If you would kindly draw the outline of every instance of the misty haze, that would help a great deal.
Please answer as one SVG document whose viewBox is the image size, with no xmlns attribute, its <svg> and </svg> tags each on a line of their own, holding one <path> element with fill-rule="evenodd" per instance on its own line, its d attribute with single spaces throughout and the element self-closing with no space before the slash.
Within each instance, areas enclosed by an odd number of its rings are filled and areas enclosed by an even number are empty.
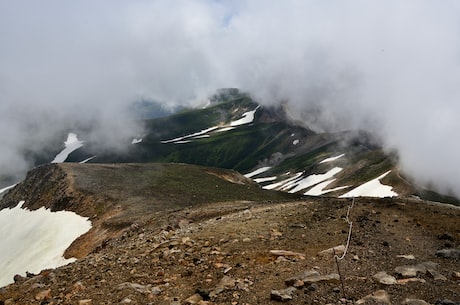
<svg viewBox="0 0 460 305">
<path fill-rule="evenodd" d="M 253 304 L 460 304 L 460 140 L 460 1 L 404 0 L 190 0 L 0 1 L 0 304 Z"/>
</svg>

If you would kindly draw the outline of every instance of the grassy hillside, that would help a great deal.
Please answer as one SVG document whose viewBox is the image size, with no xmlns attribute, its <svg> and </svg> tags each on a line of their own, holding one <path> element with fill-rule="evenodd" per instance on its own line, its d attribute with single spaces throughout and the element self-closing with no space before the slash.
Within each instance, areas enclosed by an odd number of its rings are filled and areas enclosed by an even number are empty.
<svg viewBox="0 0 460 305">
<path fill-rule="evenodd" d="M 379 176 L 387 171 L 392 170 L 391 175 L 385 177 L 385 182 L 394 187 L 398 194 L 405 196 L 417 193 L 416 189 L 406 179 L 402 178 L 397 167 L 397 157 L 386 154 L 368 133 L 351 131 L 332 133 L 316 133 L 304 126 L 297 125 L 288 119 L 282 108 L 261 107 L 248 96 L 233 90 L 227 90 L 215 95 L 211 100 L 211 104 L 202 109 L 187 109 L 166 117 L 144 120 L 145 132 L 140 143 L 134 144 L 126 144 L 126 150 L 123 154 L 100 150 L 96 143 L 85 142 L 85 146 L 70 155 L 67 161 L 76 162 L 95 156 L 90 162 L 99 163 L 146 163 L 150 162 L 175 163 L 184 163 L 238 170 L 242 174 L 267 165 L 272 168 L 259 177 L 277 176 L 279 180 L 286 179 L 285 173 L 302 173 L 303 178 L 313 174 L 323 174 L 335 167 L 340 167 L 344 170 L 336 175 L 334 183 L 330 187 L 356 187 Z M 242 118 L 245 114 L 255 110 L 254 120 L 246 124 L 235 126 L 230 130 L 217 130 L 223 127 L 230 127 L 231 123 Z M 448 197 L 436 196 L 428 192 L 418 192 L 422 198 L 438 198 L 445 201 Z M 321 163 L 325 158 L 342 155 L 340 159 L 331 163 Z M 197 137 L 190 137 L 210 128 L 216 128 Z M 184 136 L 186 141 L 173 141 Z"/>
</svg>

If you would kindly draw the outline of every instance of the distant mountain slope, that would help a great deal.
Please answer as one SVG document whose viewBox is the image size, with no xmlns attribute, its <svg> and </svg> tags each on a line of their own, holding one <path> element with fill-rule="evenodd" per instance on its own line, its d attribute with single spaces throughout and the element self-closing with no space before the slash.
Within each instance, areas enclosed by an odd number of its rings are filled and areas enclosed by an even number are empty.
<svg viewBox="0 0 460 305">
<path fill-rule="evenodd" d="M 332 133 L 318 133 L 288 118 L 282 106 L 276 107 L 264 107 L 257 104 L 247 95 L 235 89 L 219 90 L 204 108 L 183 110 L 169 116 L 144 120 L 144 135 L 133 135 L 132 141 L 121 143 L 124 153 L 102 150 L 98 144 L 78 135 L 78 141 L 83 141 L 83 146 L 71 151 L 65 162 L 113 163 L 124 163 L 169 162 L 195 164 L 236 170 L 243 174 L 247 174 L 262 168 L 266 170 L 251 177 L 265 188 L 301 193 L 307 195 L 347 196 L 351 194 L 360 194 L 360 196 L 408 196 L 413 195 L 432 200 L 460 204 L 456 198 L 441 195 L 413 184 L 397 167 L 397 155 L 385 153 L 369 133 L 361 131 L 347 131 Z M 49 156 L 49 161 L 57 157 Z"/>
<path fill-rule="evenodd" d="M 89 162 L 101 163 L 140 162 L 178 162 L 233 169 L 245 174 L 262 167 L 270 167 L 267 171 L 253 178 L 266 188 L 300 192 L 307 195 L 342 195 L 363 184 L 372 180 L 389 171 L 381 183 L 389 183 L 394 188 L 392 192 L 381 193 L 381 198 L 389 194 L 404 196 L 416 193 L 416 189 L 400 176 L 394 158 L 386 155 L 368 133 L 360 132 L 317 133 L 288 119 L 282 107 L 275 108 L 261 107 L 248 96 L 234 93 L 218 95 L 206 108 L 188 110 L 166 117 L 145 121 L 146 134 L 139 138 L 134 139 L 127 152 L 123 155 L 98 151 L 97 146 L 88 143 L 82 148 L 71 154 L 67 161 L 78 162 L 94 156 Z M 323 180 L 315 180 L 302 189 L 302 180 L 312 180 L 311 175 L 325 175 L 336 167 L 341 169 Z M 292 187 L 286 187 L 282 182 L 294 178 Z M 341 156 L 328 162 L 320 162 L 335 156 Z M 219 102 L 218 97 L 226 99 Z M 279 183 L 279 188 L 272 185 Z M 374 190 L 373 194 L 380 194 Z"/>
</svg>

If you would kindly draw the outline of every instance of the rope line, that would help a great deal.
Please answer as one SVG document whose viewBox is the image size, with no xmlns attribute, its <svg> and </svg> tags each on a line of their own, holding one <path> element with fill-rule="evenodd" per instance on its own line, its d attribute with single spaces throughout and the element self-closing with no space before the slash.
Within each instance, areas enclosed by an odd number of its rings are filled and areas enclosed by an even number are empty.
<svg viewBox="0 0 460 305">
<path fill-rule="evenodd" d="M 333 256 L 338 260 L 343 260 L 345 257 L 348 251 L 349 245 L 351 240 L 353 221 L 352 223 L 349 219 L 350 212 L 351 210 L 354 206 L 355 199 L 353 196 L 352 203 L 348 208 L 346 216 L 346 221 L 349 225 L 349 230 L 348 234 L 347 243 L 344 252 L 340 257 L 336 255 Z"/>
</svg>

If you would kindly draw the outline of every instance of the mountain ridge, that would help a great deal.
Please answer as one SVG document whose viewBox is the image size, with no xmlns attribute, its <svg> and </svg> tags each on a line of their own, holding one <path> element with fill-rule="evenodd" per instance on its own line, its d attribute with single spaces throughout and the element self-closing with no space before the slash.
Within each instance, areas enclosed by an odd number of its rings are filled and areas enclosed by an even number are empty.
<svg viewBox="0 0 460 305">
<path fill-rule="evenodd" d="M 116 145 L 123 148 L 119 151 L 102 149 L 95 138 L 86 139 L 85 133 L 77 134 L 69 133 L 67 143 L 71 134 L 77 145 L 66 147 L 70 153 L 66 155 L 65 162 L 102 163 L 142 163 L 146 162 L 175 163 L 185 163 L 237 170 L 243 175 L 262 167 L 271 167 L 268 171 L 256 177 L 263 187 L 270 188 L 272 184 L 280 182 L 287 177 L 292 178 L 299 174 L 298 182 L 313 175 L 324 175 L 335 167 L 343 169 L 328 180 L 301 190 L 301 194 L 328 194 L 332 196 L 341 196 L 391 170 L 381 183 L 391 186 L 398 196 L 416 196 L 421 198 L 460 205 L 460 200 L 452 196 L 440 194 L 418 185 L 398 167 L 398 157 L 396 153 L 384 151 L 371 134 L 363 131 L 348 131 L 317 133 L 298 122 L 291 121 L 283 105 L 275 107 L 262 106 L 252 100 L 250 96 L 235 89 L 219 90 L 204 108 L 184 109 L 168 116 L 143 120 L 144 132 Z M 324 160 L 339 155 L 340 159 L 324 164 L 320 162 Z M 41 154 L 37 161 L 43 162 L 45 156 Z M 57 158 L 49 155 L 49 161 Z"/>
</svg>

